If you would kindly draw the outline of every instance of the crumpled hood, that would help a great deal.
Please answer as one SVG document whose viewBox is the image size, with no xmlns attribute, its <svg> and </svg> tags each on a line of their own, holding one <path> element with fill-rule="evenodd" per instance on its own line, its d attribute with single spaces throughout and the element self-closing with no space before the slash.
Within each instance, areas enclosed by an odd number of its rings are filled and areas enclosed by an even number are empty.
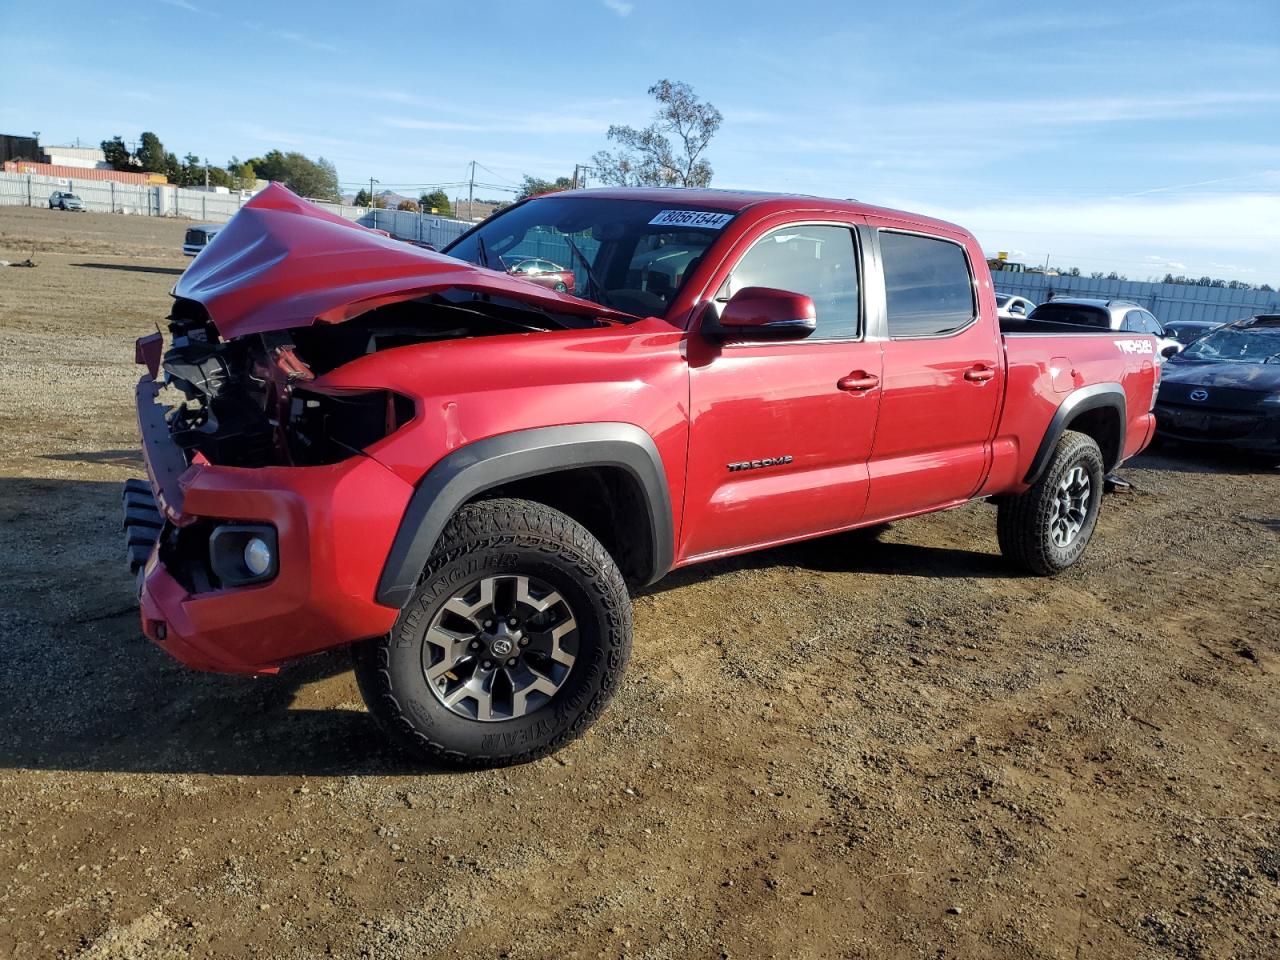
<svg viewBox="0 0 1280 960">
<path fill-rule="evenodd" d="M 612 321 L 631 321 L 635 317 L 385 236 L 330 213 L 274 183 L 251 199 L 220 231 L 183 274 L 173 290 L 174 296 L 202 303 L 223 338 L 323 323 L 339 323 L 387 303 L 420 297 L 450 288 L 507 296 L 553 311 Z"/>
<path fill-rule="evenodd" d="M 1203 361 L 1174 359 L 1165 364 L 1162 373 L 1162 383 L 1174 383 L 1210 387 L 1243 389 L 1261 392 L 1280 392 L 1280 364 L 1274 363 L 1267 364 L 1224 361 Z"/>
</svg>

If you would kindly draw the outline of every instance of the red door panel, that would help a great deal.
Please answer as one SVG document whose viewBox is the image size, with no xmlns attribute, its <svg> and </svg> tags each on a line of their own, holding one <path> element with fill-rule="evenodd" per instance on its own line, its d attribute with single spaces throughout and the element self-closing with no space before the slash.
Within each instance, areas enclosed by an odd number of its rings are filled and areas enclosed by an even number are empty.
<svg viewBox="0 0 1280 960">
<path fill-rule="evenodd" d="M 1000 404 L 1003 384 L 1003 361 L 999 335 L 993 317 L 983 312 L 957 332 L 945 335 L 895 339 L 894 297 L 889 295 L 879 418 L 870 466 L 871 489 L 864 519 L 868 522 L 921 511 L 972 497 L 988 471 L 991 438 Z M 895 280 L 888 258 L 894 253 L 881 243 L 886 284 Z M 981 254 L 961 244 L 971 264 Z M 974 289 L 971 318 L 980 298 Z M 924 276 L 920 290 L 937 277 Z M 910 276 L 910 268 L 897 274 Z"/>
<path fill-rule="evenodd" d="M 685 534 L 679 557 L 682 561 L 851 526 L 862 517 L 868 490 L 868 462 L 881 391 L 868 381 L 881 375 L 879 342 L 808 342 L 719 346 L 695 339 L 690 342 L 691 380 L 691 420 Z M 790 462 L 733 469 L 729 465 L 788 457 Z M 848 389 L 838 383 L 851 378 L 862 382 Z"/>
</svg>

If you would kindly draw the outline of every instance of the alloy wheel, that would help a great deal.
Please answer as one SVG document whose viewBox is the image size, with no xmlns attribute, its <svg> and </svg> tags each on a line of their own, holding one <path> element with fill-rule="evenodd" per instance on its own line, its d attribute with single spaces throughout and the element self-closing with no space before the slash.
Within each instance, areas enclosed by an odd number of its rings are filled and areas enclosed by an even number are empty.
<svg viewBox="0 0 1280 960">
<path fill-rule="evenodd" d="M 578 651 L 578 625 L 572 609 L 559 592 L 534 576 L 510 574 L 484 577 L 455 593 L 440 609 L 426 632 L 422 668 L 428 685 L 438 700 L 453 713 L 478 721 L 502 721 L 522 717 L 546 704 L 561 689 L 573 667 Z"/>
<path fill-rule="evenodd" d="M 1084 526 L 1088 515 L 1091 492 L 1091 481 L 1084 467 L 1078 464 L 1066 471 L 1054 492 L 1054 501 L 1049 520 L 1049 529 L 1054 544 L 1060 548 L 1068 546 L 1077 538 Z"/>
</svg>

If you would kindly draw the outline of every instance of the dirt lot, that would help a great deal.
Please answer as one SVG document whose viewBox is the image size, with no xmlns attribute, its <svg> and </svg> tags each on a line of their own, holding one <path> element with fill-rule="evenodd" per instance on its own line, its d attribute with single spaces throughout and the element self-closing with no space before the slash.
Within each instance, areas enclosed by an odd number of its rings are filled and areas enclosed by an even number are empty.
<svg viewBox="0 0 1280 960">
<path fill-rule="evenodd" d="M 173 957 L 428 957 L 1274 958 L 1280 955 L 1280 472 L 1221 457 L 1146 456 L 1125 471 L 1137 492 L 1109 499 L 1086 561 L 1054 582 L 1009 575 L 996 554 L 993 508 L 984 504 L 895 526 L 877 542 L 840 537 L 680 573 L 638 599 L 635 655 L 624 691 L 592 733 L 559 756 L 517 769 L 464 775 L 415 770 L 385 745 L 364 712 L 344 655 L 304 664 L 273 679 L 247 680 L 189 673 L 140 637 L 118 524 L 119 483 L 140 471 L 132 421 L 132 340 L 165 316 L 168 289 L 183 266 L 180 222 L 0 208 L 0 260 L 36 256 L 37 270 L 0 269 L 0 637 L 0 956 Z"/>
</svg>

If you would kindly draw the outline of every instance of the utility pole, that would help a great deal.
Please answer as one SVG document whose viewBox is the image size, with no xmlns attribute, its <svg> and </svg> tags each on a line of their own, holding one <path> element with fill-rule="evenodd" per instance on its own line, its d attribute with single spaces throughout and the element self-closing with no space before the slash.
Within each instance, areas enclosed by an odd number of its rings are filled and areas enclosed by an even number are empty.
<svg viewBox="0 0 1280 960">
<path fill-rule="evenodd" d="M 473 220 L 473 207 L 474 197 L 475 175 L 476 161 L 472 160 L 470 164 L 470 173 L 468 203 L 468 221 Z"/>
<path fill-rule="evenodd" d="M 369 199 L 369 204 L 371 209 L 375 208 L 376 204 L 374 202 L 374 184 L 381 182 L 372 177 L 370 178 Z"/>
<path fill-rule="evenodd" d="M 205 182 L 204 184 L 206 192 L 209 190 L 209 161 L 207 157 L 204 160 L 204 178 Z"/>
</svg>

